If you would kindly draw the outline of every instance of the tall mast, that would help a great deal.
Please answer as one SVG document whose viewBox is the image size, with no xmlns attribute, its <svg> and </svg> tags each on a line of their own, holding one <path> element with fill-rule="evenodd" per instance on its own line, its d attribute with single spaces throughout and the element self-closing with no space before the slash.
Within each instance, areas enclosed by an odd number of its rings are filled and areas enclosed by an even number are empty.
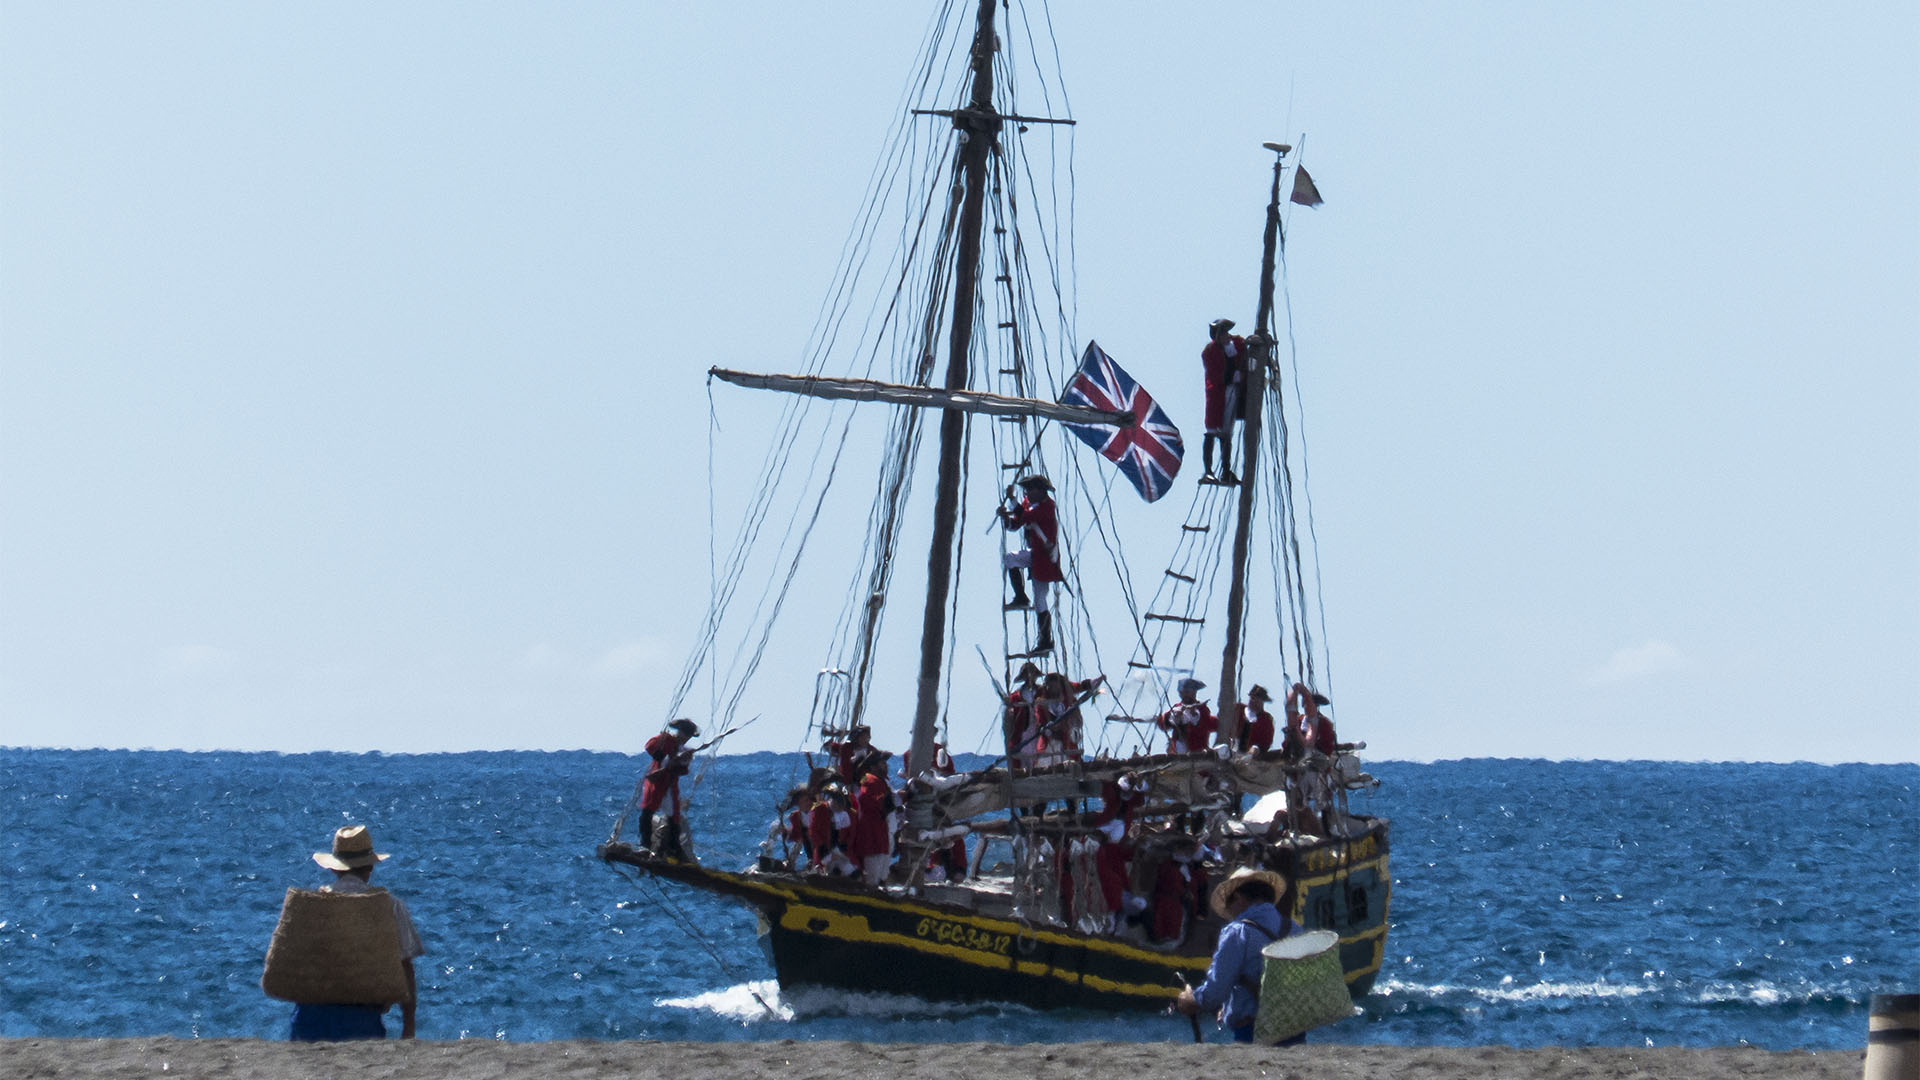
<svg viewBox="0 0 1920 1080">
<path fill-rule="evenodd" d="M 945 387 L 951 392 L 967 387 L 987 162 L 1000 122 L 993 109 L 994 8 L 997 0 L 980 0 L 972 56 L 973 83 L 969 105 L 952 117 L 962 141 L 955 173 L 962 201 Z M 932 748 L 939 710 L 939 696 L 958 507 L 965 413 L 950 407 L 942 411 L 939 438 L 940 453 L 932 537 L 928 563 L 928 583 L 910 760 L 917 775 L 932 767 Z"/>
<path fill-rule="evenodd" d="M 1234 540 L 1226 638 L 1222 670 L 1216 702 L 1224 723 L 1230 728 L 1225 733 L 1229 740 L 1237 739 L 1244 716 L 1236 722 L 1225 718 L 1237 716 L 1238 689 L 1237 679 L 1243 631 L 1250 536 L 1256 492 L 1258 456 L 1267 371 L 1271 360 L 1271 326 L 1277 245 L 1282 241 L 1280 218 L 1281 180 L 1288 145 L 1270 142 L 1263 145 L 1277 154 L 1265 228 L 1259 302 L 1255 323 L 1257 340 L 1243 378 L 1244 421 L 1243 432 L 1242 481 L 1238 489 L 1237 525 Z"/>
</svg>

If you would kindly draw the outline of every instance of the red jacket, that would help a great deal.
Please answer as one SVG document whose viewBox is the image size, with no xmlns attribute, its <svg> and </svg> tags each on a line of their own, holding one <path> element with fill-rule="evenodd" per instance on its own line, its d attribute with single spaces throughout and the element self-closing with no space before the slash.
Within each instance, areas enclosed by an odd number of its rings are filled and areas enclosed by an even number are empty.
<svg viewBox="0 0 1920 1080">
<path fill-rule="evenodd" d="M 818 867 L 835 848 L 836 832 L 833 822 L 835 811 L 831 805 L 823 799 L 809 813 L 808 828 L 811 845 L 811 865 Z"/>
<path fill-rule="evenodd" d="M 1247 719 L 1242 735 L 1243 746 L 1248 750 L 1254 752 L 1266 752 L 1271 749 L 1275 733 L 1274 719 L 1265 709 L 1253 710 L 1249 708 L 1243 711 L 1242 716 Z"/>
<path fill-rule="evenodd" d="M 653 760 L 644 778 L 641 807 L 643 811 L 652 812 L 659 810 L 668 797 L 672 799 L 674 816 L 680 815 L 678 780 L 687 770 L 687 754 L 682 751 L 678 741 L 671 733 L 661 732 L 648 740 L 644 749 Z"/>
<path fill-rule="evenodd" d="M 1211 431 L 1217 431 L 1225 427 L 1225 389 L 1238 380 L 1248 354 L 1245 339 L 1237 335 L 1228 335 L 1227 339 L 1233 356 L 1218 343 L 1210 340 L 1201 353 L 1205 375 L 1205 397 L 1204 426 Z"/>
<path fill-rule="evenodd" d="M 1033 553 L 1029 574 L 1034 581 L 1058 582 L 1064 579 L 1059 563 L 1057 510 L 1054 501 L 1042 493 L 1037 501 L 1031 497 L 1023 497 L 1019 505 L 1006 512 L 1004 519 L 1007 529 L 1022 528 L 1025 547 Z"/>
<path fill-rule="evenodd" d="M 888 854 L 891 850 L 891 834 L 888 825 L 888 789 L 884 780 L 870 774 L 861 780 L 856 800 L 855 814 L 848 846 L 848 856 L 857 861 L 869 856 Z"/>
<path fill-rule="evenodd" d="M 1156 726 L 1170 733 L 1168 753 L 1182 753 L 1203 750 L 1210 746 L 1212 737 L 1217 729 L 1217 722 L 1206 703 L 1196 702 L 1190 705 L 1183 703 L 1177 704 L 1161 715 L 1156 721 Z"/>
</svg>

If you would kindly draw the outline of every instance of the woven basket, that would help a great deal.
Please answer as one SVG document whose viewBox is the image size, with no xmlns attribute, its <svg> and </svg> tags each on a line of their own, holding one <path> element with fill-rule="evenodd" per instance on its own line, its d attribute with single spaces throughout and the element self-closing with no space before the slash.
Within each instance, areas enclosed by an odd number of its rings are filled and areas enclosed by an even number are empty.
<svg viewBox="0 0 1920 1080">
<path fill-rule="evenodd" d="M 1266 946 L 1254 1036 L 1257 1043 L 1271 1044 L 1286 1040 L 1319 1026 L 1347 1018 L 1354 1011 L 1338 953 L 1338 934 L 1322 930 L 1285 937 Z"/>
<path fill-rule="evenodd" d="M 403 1001 L 407 990 L 392 899 L 382 888 L 352 894 L 289 889 L 268 950 L 261 985 L 267 996 L 300 1004 L 351 1004 L 384 1005 Z"/>
</svg>

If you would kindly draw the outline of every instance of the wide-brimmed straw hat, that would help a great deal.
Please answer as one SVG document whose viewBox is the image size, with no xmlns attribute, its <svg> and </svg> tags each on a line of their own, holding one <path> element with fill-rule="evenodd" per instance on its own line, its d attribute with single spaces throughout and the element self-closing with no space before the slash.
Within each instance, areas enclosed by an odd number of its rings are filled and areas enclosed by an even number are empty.
<svg viewBox="0 0 1920 1080">
<path fill-rule="evenodd" d="M 1286 892 L 1287 880 L 1277 872 L 1246 867 L 1238 867 L 1213 890 L 1210 903 L 1212 911 L 1222 919 L 1228 918 L 1227 904 L 1239 889 L 1250 882 L 1259 881 L 1266 883 L 1273 889 L 1276 901 Z"/>
<path fill-rule="evenodd" d="M 361 825 L 339 827 L 334 834 L 331 852 L 317 852 L 312 855 L 313 860 L 323 868 L 341 872 L 372 866 L 389 858 L 387 854 L 375 853 L 369 830 Z"/>
</svg>

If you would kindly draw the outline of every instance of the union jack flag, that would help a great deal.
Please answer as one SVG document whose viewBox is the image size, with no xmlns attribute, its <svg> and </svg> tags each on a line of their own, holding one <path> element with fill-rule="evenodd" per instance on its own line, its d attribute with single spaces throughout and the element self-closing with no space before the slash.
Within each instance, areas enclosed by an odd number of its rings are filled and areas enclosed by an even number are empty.
<svg viewBox="0 0 1920 1080">
<path fill-rule="evenodd" d="M 1132 426 L 1065 424 L 1067 429 L 1117 465 L 1148 503 L 1166 494 L 1178 472 L 1184 454 L 1181 435 L 1167 415 L 1136 381 L 1091 340 L 1075 375 L 1062 395 L 1061 403 L 1085 406 L 1103 410 L 1131 412 L 1136 420 Z"/>
</svg>

